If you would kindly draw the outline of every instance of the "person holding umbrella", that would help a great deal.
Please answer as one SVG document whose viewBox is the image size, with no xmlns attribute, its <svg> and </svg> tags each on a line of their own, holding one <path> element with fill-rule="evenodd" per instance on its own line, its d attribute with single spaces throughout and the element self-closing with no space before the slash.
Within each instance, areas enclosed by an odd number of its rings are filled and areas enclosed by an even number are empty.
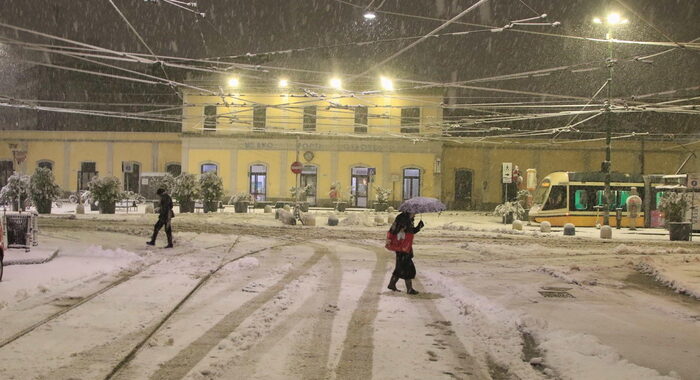
<svg viewBox="0 0 700 380">
<path fill-rule="evenodd" d="M 407 252 L 399 251 L 395 251 L 396 257 L 396 261 L 395 268 L 392 274 L 388 288 L 394 291 L 400 291 L 396 288 L 396 284 L 399 279 L 404 279 L 405 281 L 408 294 L 419 294 L 412 286 L 412 280 L 416 275 L 416 270 L 413 261 L 413 252 L 412 247 Z M 421 220 L 417 226 L 414 226 L 414 214 L 406 212 L 402 212 L 397 217 L 391 227 L 389 233 L 399 236 L 407 234 L 417 234 L 424 225 Z"/>
<path fill-rule="evenodd" d="M 422 220 L 414 227 L 414 220 L 415 214 L 419 213 L 440 212 L 446 209 L 445 205 L 435 198 L 421 197 L 414 197 L 402 203 L 399 207 L 400 214 L 396 218 L 388 233 L 397 236 L 408 234 L 414 234 L 418 232 L 423 228 L 424 224 Z M 396 288 L 396 284 L 400 278 L 405 280 L 408 295 L 420 293 L 412 287 L 412 281 L 416 275 L 416 270 L 413 261 L 412 243 L 407 251 L 395 251 L 396 257 L 396 264 L 388 288 L 394 291 L 400 291 Z"/>
</svg>

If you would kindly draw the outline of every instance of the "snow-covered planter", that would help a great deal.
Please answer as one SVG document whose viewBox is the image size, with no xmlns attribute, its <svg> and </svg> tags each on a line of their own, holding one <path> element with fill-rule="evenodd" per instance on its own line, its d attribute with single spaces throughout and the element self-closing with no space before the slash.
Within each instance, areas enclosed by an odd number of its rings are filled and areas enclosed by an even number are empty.
<svg viewBox="0 0 700 380">
<path fill-rule="evenodd" d="M 310 195 L 313 189 L 311 184 L 306 184 L 308 185 L 298 187 L 294 186 L 290 188 L 290 192 L 294 201 L 299 203 L 300 210 L 304 212 L 308 212 L 309 205 L 306 201 L 307 196 Z"/>
<path fill-rule="evenodd" d="M 686 194 L 673 192 L 665 192 L 658 206 L 659 210 L 663 212 L 668 225 L 670 240 L 679 241 L 689 241 L 692 228 L 691 223 L 685 221 L 686 212 L 689 205 L 689 201 Z"/>
<path fill-rule="evenodd" d="M 23 207 L 28 198 L 29 194 L 30 176 L 15 173 L 9 177 L 7 183 L 0 191 L 0 202 L 10 204 L 12 211 L 18 211 L 20 207 Z"/>
<path fill-rule="evenodd" d="M 497 206 L 494 211 L 494 215 L 501 216 L 504 224 L 511 224 L 514 218 L 521 221 L 525 214 L 525 210 L 522 206 L 517 200 L 512 202 L 506 202 Z"/>
<path fill-rule="evenodd" d="M 199 184 L 195 175 L 187 173 L 182 173 L 173 179 L 171 191 L 170 193 L 175 200 L 180 204 L 180 213 L 194 212 L 195 200 L 199 196 L 200 190 Z"/>
<path fill-rule="evenodd" d="M 204 212 L 216 212 L 218 208 L 218 203 L 223 195 L 223 184 L 222 179 L 213 172 L 207 172 L 202 174 L 199 180 L 199 186 L 200 186 L 203 203 Z"/>
<path fill-rule="evenodd" d="M 380 212 L 386 211 L 388 209 L 388 205 L 389 197 L 392 191 L 388 189 L 381 186 L 377 186 L 375 187 L 377 203 L 374 204 L 375 211 Z"/>
<path fill-rule="evenodd" d="M 95 175 L 88 184 L 91 200 L 97 202 L 99 206 L 100 213 L 105 214 L 115 214 L 115 202 L 123 198 L 120 180 L 116 177 L 112 176 L 100 177 Z"/>
<path fill-rule="evenodd" d="M 35 171 L 30 180 L 29 189 L 30 195 L 33 202 L 36 207 L 38 213 L 43 214 L 50 214 L 52 202 L 60 196 L 61 192 L 60 187 L 55 182 L 53 173 L 50 169 L 38 167 Z"/>
<path fill-rule="evenodd" d="M 237 193 L 231 197 L 230 201 L 234 206 L 234 211 L 237 213 L 247 213 L 249 204 L 253 202 L 253 198 L 252 194 L 244 192 L 239 192 L 241 193 Z"/>
</svg>

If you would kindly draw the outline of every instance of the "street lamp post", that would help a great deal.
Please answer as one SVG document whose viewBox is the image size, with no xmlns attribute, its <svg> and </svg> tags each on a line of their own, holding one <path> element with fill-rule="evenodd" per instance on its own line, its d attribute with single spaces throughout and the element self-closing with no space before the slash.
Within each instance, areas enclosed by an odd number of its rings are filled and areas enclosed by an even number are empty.
<svg viewBox="0 0 700 380">
<path fill-rule="evenodd" d="M 601 170 L 604 174 L 604 202 L 603 225 L 609 225 L 609 218 L 612 201 L 611 182 L 611 172 L 612 168 L 611 159 L 611 140 L 613 119 L 612 110 L 612 85 L 615 61 L 613 51 L 612 27 L 618 25 L 627 24 L 628 20 L 623 18 L 617 13 L 610 13 L 604 21 L 597 17 L 593 19 L 593 23 L 600 24 L 605 23 L 607 27 L 606 39 L 608 40 L 608 57 L 605 64 L 608 68 L 608 76 L 606 85 L 607 89 L 607 93 L 606 100 L 604 104 L 605 122 L 606 120 L 605 137 L 606 146 L 605 153 L 605 159 L 602 163 Z"/>
</svg>

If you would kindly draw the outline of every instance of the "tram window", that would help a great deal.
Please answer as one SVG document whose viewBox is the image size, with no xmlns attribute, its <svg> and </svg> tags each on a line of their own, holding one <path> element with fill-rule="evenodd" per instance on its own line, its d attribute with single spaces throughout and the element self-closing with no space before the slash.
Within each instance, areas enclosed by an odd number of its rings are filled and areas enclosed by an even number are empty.
<svg viewBox="0 0 700 380">
<path fill-rule="evenodd" d="M 543 210 L 549 210 L 565 208 L 567 203 L 566 194 L 567 190 L 565 186 L 552 186 L 550 191 L 549 196 L 544 206 L 543 205 Z"/>
<path fill-rule="evenodd" d="M 596 193 L 596 198 L 597 200 L 596 205 L 598 206 L 602 206 L 605 204 L 604 191 L 605 190 L 598 190 Z"/>
<path fill-rule="evenodd" d="M 626 202 L 630 195 L 630 191 L 626 190 L 619 190 L 621 191 L 617 191 L 618 206 L 619 207 L 623 208 L 623 210 L 626 210 Z"/>
<path fill-rule="evenodd" d="M 658 205 L 659 205 L 664 194 L 664 192 L 660 191 L 661 192 L 657 192 L 656 195 L 655 209 L 658 209 Z"/>
<path fill-rule="evenodd" d="M 589 203 L 588 194 L 586 190 L 576 190 L 574 194 L 574 202 L 575 210 L 578 211 L 587 210 L 589 207 Z"/>
</svg>

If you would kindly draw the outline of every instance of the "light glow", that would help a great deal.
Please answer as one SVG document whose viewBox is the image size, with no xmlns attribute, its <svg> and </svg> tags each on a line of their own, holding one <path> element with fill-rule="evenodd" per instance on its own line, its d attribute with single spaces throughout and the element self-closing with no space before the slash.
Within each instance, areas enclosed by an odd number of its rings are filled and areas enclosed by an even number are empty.
<svg viewBox="0 0 700 380">
<path fill-rule="evenodd" d="M 287 88 L 289 83 L 287 79 L 280 79 L 279 82 L 279 87 L 282 88 Z"/>
<path fill-rule="evenodd" d="M 229 87 L 234 88 L 238 87 L 240 83 L 238 78 L 233 77 L 227 80 L 229 81 L 227 82 Z"/>
<path fill-rule="evenodd" d="M 598 17 L 594 17 L 596 18 L 593 18 L 593 23 L 598 24 L 602 24 L 602 20 Z"/>
<path fill-rule="evenodd" d="M 393 91 L 394 89 L 393 81 L 390 79 L 386 77 L 382 76 L 381 78 L 380 76 L 380 82 L 383 89 L 387 91 Z"/>
<path fill-rule="evenodd" d="M 332 78 L 330 81 L 330 86 L 335 89 L 341 89 L 342 87 L 342 83 L 341 79 L 337 78 Z"/>
<path fill-rule="evenodd" d="M 363 15 L 363 17 L 367 20 L 372 20 L 376 18 L 376 14 L 374 12 L 370 11 L 366 11 Z"/>
</svg>

